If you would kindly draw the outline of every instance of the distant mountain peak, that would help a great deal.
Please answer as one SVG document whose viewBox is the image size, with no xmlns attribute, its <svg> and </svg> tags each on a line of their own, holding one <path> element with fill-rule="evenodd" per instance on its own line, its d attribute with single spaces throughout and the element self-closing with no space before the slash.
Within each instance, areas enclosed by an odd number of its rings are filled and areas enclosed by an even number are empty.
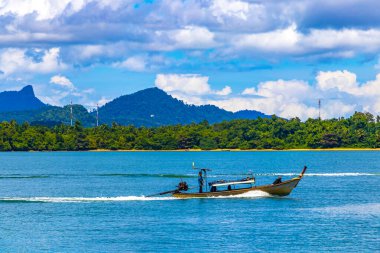
<svg viewBox="0 0 380 253">
<path fill-rule="evenodd" d="M 142 90 L 138 91 L 129 95 L 126 96 L 137 95 L 145 94 L 154 95 L 158 95 L 163 96 L 161 95 L 167 96 L 171 96 L 164 91 L 156 87 L 151 87 L 153 88 L 149 88 Z"/>
<path fill-rule="evenodd" d="M 0 92 L 0 112 L 24 111 L 33 110 L 41 108 L 47 105 L 42 102 L 35 96 L 33 88 L 31 85 L 27 85 L 19 91 L 8 91 Z"/>
<path fill-rule="evenodd" d="M 32 85 L 28 85 L 24 87 L 18 92 L 20 94 L 29 95 L 34 97 L 35 96 L 34 92 L 33 87 Z"/>
<path fill-rule="evenodd" d="M 264 117 L 267 116 L 259 112 L 249 111 L 244 112 L 243 115 L 235 114 L 229 111 L 224 110 L 213 105 L 206 105 L 198 106 L 186 104 L 182 101 L 175 98 L 158 88 L 154 87 L 135 92 L 135 93 L 121 96 L 101 107 L 99 111 L 101 122 L 108 123 L 115 122 L 122 125 L 134 124 L 136 126 L 157 126 L 164 125 L 187 124 L 199 122 L 206 120 L 210 123 L 213 123 L 240 118 L 256 118 L 259 116 Z"/>
</svg>

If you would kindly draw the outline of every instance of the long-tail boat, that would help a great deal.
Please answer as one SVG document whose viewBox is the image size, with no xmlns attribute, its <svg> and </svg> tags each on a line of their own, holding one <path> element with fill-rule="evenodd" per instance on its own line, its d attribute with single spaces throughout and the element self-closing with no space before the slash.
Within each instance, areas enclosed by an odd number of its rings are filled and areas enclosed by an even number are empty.
<svg viewBox="0 0 380 253">
<path fill-rule="evenodd" d="M 173 197 L 178 198 L 206 198 L 211 197 L 232 196 L 239 195 L 254 191 L 260 191 L 268 193 L 275 196 L 288 196 L 297 185 L 302 178 L 307 168 L 305 165 L 303 169 L 299 175 L 295 177 L 285 181 L 277 180 L 272 184 L 257 186 L 255 184 L 255 179 L 253 176 L 245 178 L 240 180 L 230 181 L 220 180 L 208 183 L 208 188 L 207 185 L 207 171 L 211 171 L 208 169 L 200 169 L 199 173 L 201 182 L 199 188 L 199 192 L 187 192 L 189 188 L 186 182 L 180 182 L 175 190 L 163 192 L 156 195 L 172 194 Z M 206 182 L 206 187 L 203 186 L 205 180 Z M 204 187 L 206 191 L 203 192 Z"/>
</svg>

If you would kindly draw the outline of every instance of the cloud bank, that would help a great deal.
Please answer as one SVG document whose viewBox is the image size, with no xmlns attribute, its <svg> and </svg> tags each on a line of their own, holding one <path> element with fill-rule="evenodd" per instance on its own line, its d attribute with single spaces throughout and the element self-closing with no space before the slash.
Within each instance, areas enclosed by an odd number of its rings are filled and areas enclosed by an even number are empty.
<svg viewBox="0 0 380 253">
<path fill-rule="evenodd" d="M 7 48 L 12 47 L 22 49 L 33 47 L 45 50 L 52 48 L 60 48 L 62 58 L 66 63 L 87 65 L 91 63 L 108 62 L 117 67 L 119 63 L 127 65 L 138 55 L 151 55 L 170 58 L 172 63 L 170 67 L 178 66 L 184 63 L 168 55 L 168 52 L 181 52 L 190 56 L 196 50 L 202 58 L 222 63 L 237 57 L 245 58 L 254 56 L 263 59 L 297 58 L 313 54 L 313 59 L 328 58 L 351 58 L 361 54 L 375 56 L 379 53 L 380 43 L 380 19 L 375 11 L 380 5 L 377 1 L 316 1 L 255 1 L 229 0 L 191 0 L 187 1 L 177 0 L 150 1 L 68 0 L 57 1 L 51 0 L 42 1 L 34 0 L 25 1 L 17 0 L 5 0 L 0 5 L 0 22 L 2 26 L 0 34 L 0 47 Z M 141 61 L 136 63 L 138 71 L 150 71 L 141 65 Z M 356 14 L 351 10 L 359 10 L 367 15 Z M 328 12 L 341 17 L 326 17 Z"/>
<path fill-rule="evenodd" d="M 196 75 L 157 75 L 156 80 L 156 86 L 162 89 L 177 98 L 189 103 L 194 103 L 199 105 L 206 104 L 212 104 L 231 111 L 236 111 L 248 109 L 260 111 L 270 115 L 275 114 L 281 117 L 288 118 L 298 117 L 304 120 L 311 118 L 317 118 L 319 114 L 318 101 L 321 100 L 321 118 L 337 118 L 343 116 L 350 116 L 356 111 L 365 111 L 370 112 L 376 115 L 380 114 L 380 74 L 373 80 L 363 83 L 358 83 L 356 75 L 348 71 L 344 70 L 342 71 L 327 71 L 318 73 L 314 84 L 299 80 L 280 80 L 261 82 L 257 87 L 247 88 L 242 91 L 240 95 L 235 95 L 225 96 L 230 94 L 230 89 L 228 86 L 221 91 L 212 91 L 207 77 Z"/>
</svg>

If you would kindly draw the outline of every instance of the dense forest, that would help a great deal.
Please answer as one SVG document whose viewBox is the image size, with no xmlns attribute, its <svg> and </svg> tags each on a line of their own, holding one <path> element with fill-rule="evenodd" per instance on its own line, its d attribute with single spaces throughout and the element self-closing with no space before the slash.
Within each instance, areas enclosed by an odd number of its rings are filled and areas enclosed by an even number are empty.
<svg viewBox="0 0 380 253">
<path fill-rule="evenodd" d="M 253 120 L 234 120 L 210 125 L 207 121 L 196 124 L 165 126 L 152 128 L 128 126 L 120 126 L 115 124 L 89 128 L 84 128 L 78 120 L 74 126 L 60 125 L 52 127 L 40 126 L 33 126 L 27 123 L 18 124 L 14 121 L 0 123 L 0 151 L 23 151 L 34 150 L 39 151 L 46 150 L 50 151 L 59 150 L 85 150 L 106 149 L 115 150 L 119 149 L 130 150 L 159 150 L 200 149 L 204 150 L 217 149 L 262 149 L 325 148 L 380 148 L 380 116 L 375 117 L 371 114 L 357 112 L 352 116 L 348 118 L 331 119 L 327 120 L 309 119 L 304 122 L 297 118 L 287 120 L 274 116 L 270 118 L 260 118 Z"/>
</svg>

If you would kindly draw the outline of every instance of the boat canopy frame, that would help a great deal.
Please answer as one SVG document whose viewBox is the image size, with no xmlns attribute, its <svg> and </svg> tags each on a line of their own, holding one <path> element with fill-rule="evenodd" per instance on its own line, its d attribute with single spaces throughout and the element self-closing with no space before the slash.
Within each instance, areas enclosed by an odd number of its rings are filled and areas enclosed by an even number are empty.
<svg viewBox="0 0 380 253">
<path fill-rule="evenodd" d="M 250 184 L 255 184 L 255 180 L 253 177 L 252 179 L 248 179 L 235 181 L 227 181 L 221 180 L 209 183 L 209 186 L 214 187 L 226 186 L 233 185 Z"/>
</svg>

